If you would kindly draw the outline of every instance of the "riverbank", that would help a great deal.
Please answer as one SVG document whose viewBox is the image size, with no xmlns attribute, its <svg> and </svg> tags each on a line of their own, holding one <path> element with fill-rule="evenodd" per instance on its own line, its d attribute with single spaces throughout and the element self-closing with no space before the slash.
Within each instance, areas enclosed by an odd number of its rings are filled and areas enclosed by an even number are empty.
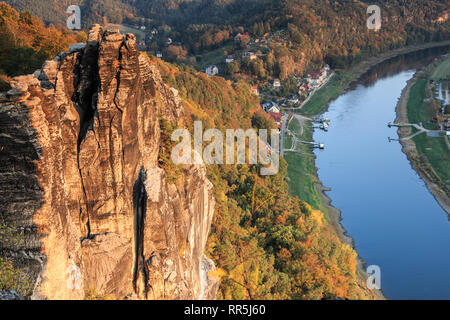
<svg viewBox="0 0 450 320">
<path fill-rule="evenodd" d="M 342 224 L 342 211 L 338 209 L 332 205 L 332 200 L 326 193 L 327 191 L 331 191 L 331 189 L 324 186 L 320 180 L 316 185 L 316 186 L 322 201 L 323 206 L 326 208 L 329 222 L 336 232 L 338 236 L 342 242 L 347 244 L 354 249 L 357 254 L 357 273 L 361 280 L 365 283 L 370 275 L 366 272 L 367 266 L 366 262 L 361 258 L 356 250 L 355 243 L 354 239 L 349 235 L 345 229 Z M 375 290 L 374 292 L 379 299 L 384 300 L 389 299 L 383 294 L 382 290 Z"/>
<path fill-rule="evenodd" d="M 344 243 L 356 251 L 354 239 L 347 234 L 347 232 L 341 223 L 342 219 L 341 211 L 333 206 L 331 198 L 325 193 L 331 190 L 324 186 L 318 177 L 318 170 L 315 164 L 316 157 L 308 145 L 302 144 L 296 145 L 296 152 L 286 152 L 285 158 L 288 163 L 288 173 L 290 189 L 292 194 L 297 196 L 308 203 L 313 207 L 323 212 L 326 220 L 342 243 Z M 307 123 L 310 123 L 306 117 L 302 117 L 303 121 L 299 121 L 295 115 L 289 125 L 289 130 L 296 133 L 297 136 L 303 140 L 308 141 L 312 140 L 313 128 Z M 358 254 L 356 260 L 357 264 L 357 268 L 356 272 L 358 277 L 359 286 L 365 286 L 369 275 L 366 271 L 366 264 Z M 383 300 L 387 299 L 380 290 L 374 290 L 374 298 Z M 286 146 L 292 147 L 292 140 L 289 136 L 286 140 Z"/>
<path fill-rule="evenodd" d="M 342 219 L 341 211 L 332 205 L 332 201 L 325 192 L 331 190 L 325 187 L 318 177 L 314 153 L 306 148 L 302 148 L 301 153 L 308 152 L 307 157 L 302 157 L 297 154 L 287 155 L 286 159 L 289 165 L 288 169 L 290 180 L 290 187 L 297 193 L 299 189 L 303 191 L 303 193 L 308 191 L 306 187 L 300 188 L 301 186 L 305 186 L 309 187 L 314 184 L 314 190 L 310 190 L 311 194 L 309 197 L 320 198 L 317 208 L 320 209 L 324 208 L 327 219 L 334 228 L 341 241 L 348 244 L 355 250 L 354 240 L 347 233 L 341 223 Z M 318 91 L 302 109 L 301 113 L 308 116 L 316 116 L 321 114 L 327 110 L 329 103 L 345 92 L 352 82 L 357 80 L 372 67 L 394 57 L 425 49 L 450 45 L 450 40 L 445 42 L 433 43 L 407 47 L 391 51 L 368 59 L 358 64 L 346 71 L 341 71 L 326 85 Z M 366 273 L 365 267 L 365 263 L 359 255 L 357 256 L 358 265 L 358 273 L 363 282 L 370 276 Z M 311 162 L 312 164 L 307 166 L 308 172 L 302 172 L 301 176 L 294 179 L 299 168 L 304 167 L 303 162 Z M 387 299 L 381 291 L 377 291 L 377 296 L 381 299 Z M 305 138 L 312 138 L 308 130 L 303 130 Z M 299 182 L 297 178 L 305 178 L 308 180 Z M 303 194 L 302 199 L 306 199 Z"/>
<path fill-rule="evenodd" d="M 342 211 L 332 205 L 332 199 L 325 193 L 332 190 L 329 188 L 324 186 L 322 182 L 318 179 L 319 182 L 315 185 L 321 198 L 322 205 L 326 208 L 329 222 L 336 232 L 339 238 L 342 242 L 347 244 L 354 249 L 357 255 L 356 259 L 357 261 L 357 273 L 360 278 L 362 282 L 366 283 L 368 278 L 370 275 L 366 272 L 367 268 L 367 264 L 361 257 L 356 250 L 355 243 L 354 239 L 349 235 L 341 223 L 343 219 L 342 216 Z M 375 290 L 374 292 L 379 299 L 384 300 L 389 299 L 383 294 L 382 290 Z M 316 175 L 317 173 L 317 167 L 316 169 Z"/>
<path fill-rule="evenodd" d="M 341 223 L 342 219 L 340 210 L 331 205 L 332 201 L 326 194 L 327 189 L 322 183 L 318 177 L 315 162 L 315 155 L 307 148 L 302 148 L 301 152 L 310 152 L 311 157 L 307 157 L 306 161 L 296 154 L 286 155 L 286 160 L 289 166 L 288 173 L 291 167 L 290 178 L 290 186 L 301 199 L 314 199 L 312 205 L 316 204 L 316 208 L 320 210 L 325 209 L 328 220 L 334 225 L 337 232 L 342 241 L 349 244 L 354 248 L 354 241 L 346 232 Z M 303 108 L 301 113 L 310 116 L 316 116 L 322 114 L 327 110 L 329 103 L 338 97 L 346 91 L 350 84 L 357 80 L 372 67 L 394 57 L 430 48 L 446 46 L 450 45 L 450 40 L 448 41 L 436 42 L 420 45 L 406 47 L 390 51 L 368 59 L 359 63 L 348 70 L 335 75 L 330 81 L 311 97 L 310 101 Z M 294 176 L 298 174 L 300 167 L 304 170 L 306 168 L 308 172 L 302 172 L 301 186 L 294 185 Z M 302 130 L 305 140 L 312 139 L 312 132 L 309 130 Z M 298 126 L 294 126 L 291 131 L 295 132 Z M 305 162 L 313 162 L 306 165 L 302 165 Z M 311 186 L 315 186 L 313 191 Z M 311 192 L 311 195 L 306 194 Z M 320 198 L 319 202 L 317 198 Z"/>
<path fill-rule="evenodd" d="M 412 139 L 404 140 L 400 139 L 400 143 L 402 146 L 402 152 L 405 153 L 412 167 L 419 175 L 425 183 L 426 187 L 446 213 L 450 216 L 450 199 L 447 194 L 439 185 L 438 178 L 429 162 L 423 160 L 417 148 L 416 144 Z M 422 69 L 417 72 L 412 79 L 409 80 L 406 86 L 403 90 L 396 107 L 396 122 L 409 122 L 408 111 L 408 104 L 410 101 L 411 90 L 420 78 L 426 78 L 433 68 L 437 68 L 435 62 L 433 64 Z M 398 133 L 400 138 L 406 138 L 410 133 L 410 128 L 399 128 Z M 443 139 L 448 139 L 447 136 Z M 448 140 L 446 141 L 448 147 Z"/>
<path fill-rule="evenodd" d="M 353 82 L 357 80 L 370 69 L 376 65 L 392 58 L 417 51 L 450 45 L 450 40 L 447 41 L 435 42 L 419 45 L 409 46 L 389 51 L 367 59 L 358 63 L 349 69 L 337 72 L 335 76 L 328 83 L 315 93 L 303 107 L 300 113 L 311 116 L 325 112 L 329 103 L 341 95 L 349 86 Z"/>
</svg>

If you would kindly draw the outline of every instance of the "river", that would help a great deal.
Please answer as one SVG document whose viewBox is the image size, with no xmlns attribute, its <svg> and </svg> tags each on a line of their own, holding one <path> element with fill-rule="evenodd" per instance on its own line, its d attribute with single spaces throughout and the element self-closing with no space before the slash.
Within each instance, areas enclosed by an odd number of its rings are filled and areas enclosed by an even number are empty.
<svg viewBox="0 0 450 320">
<path fill-rule="evenodd" d="M 428 191 L 423 181 L 411 166 L 398 141 L 389 142 L 387 137 L 398 138 L 396 129 L 387 127 L 388 122 L 393 122 L 396 117 L 395 108 L 399 97 L 408 80 L 412 78 L 418 67 L 429 63 L 436 57 L 448 51 L 448 48 L 430 49 L 394 58 L 373 67 L 336 100 L 330 103 L 328 111 L 323 116 L 331 119 L 331 125 L 327 133 L 317 129 L 314 133 L 314 141 L 325 143 L 326 149 L 322 151 L 315 151 L 319 178 L 325 186 L 332 189 L 327 194 L 332 200 L 332 205 L 342 211 L 342 224 L 349 236 L 354 239 L 356 251 L 367 265 L 378 265 L 381 269 L 381 281 L 382 291 L 388 299 L 450 299 L 450 224 L 448 216 Z"/>
</svg>

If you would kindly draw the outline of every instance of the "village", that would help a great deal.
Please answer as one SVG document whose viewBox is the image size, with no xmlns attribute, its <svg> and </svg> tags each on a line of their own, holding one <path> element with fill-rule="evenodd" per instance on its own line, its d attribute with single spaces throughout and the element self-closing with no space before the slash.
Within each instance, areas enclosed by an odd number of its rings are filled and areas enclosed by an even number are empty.
<svg viewBox="0 0 450 320">
<path fill-rule="evenodd" d="M 298 114 L 294 115 L 292 111 L 300 111 L 313 95 L 329 81 L 335 74 L 331 69 L 329 65 L 325 64 L 321 69 L 315 70 L 302 77 L 292 75 L 296 82 L 296 87 L 295 91 L 289 90 L 288 96 L 280 94 L 283 84 L 281 80 L 277 78 L 273 79 L 268 85 L 264 83 L 260 84 L 256 84 L 251 87 L 251 92 L 255 95 L 261 97 L 261 109 L 265 112 L 273 119 L 277 126 L 281 139 L 281 146 L 280 153 L 283 157 L 285 152 L 297 152 L 296 147 L 297 143 L 309 145 L 314 148 L 322 149 L 326 148 L 323 143 L 317 143 L 313 141 L 303 141 L 288 129 L 290 121 L 295 118 L 300 121 L 304 126 L 308 122 L 303 120 L 307 120 L 319 125 L 314 127 L 328 132 L 330 120 L 321 118 L 313 119 L 306 118 Z M 247 49 L 238 56 L 228 55 L 225 59 L 225 64 L 229 64 L 239 58 L 244 59 L 255 60 L 267 55 L 261 52 L 266 52 L 271 41 L 286 41 L 287 39 L 281 31 L 276 35 L 270 36 L 267 33 L 264 37 L 253 39 L 248 42 Z M 211 77 L 219 74 L 219 67 L 216 65 L 208 65 L 205 71 L 207 75 Z M 290 148 L 285 150 L 285 145 L 286 135 L 289 135 L 293 144 Z M 239 34 L 234 37 L 234 41 L 240 41 L 242 37 L 248 37 L 248 34 Z"/>
<path fill-rule="evenodd" d="M 273 79 L 268 83 L 262 83 L 254 84 L 251 88 L 252 93 L 261 98 L 261 108 L 272 117 L 281 133 L 283 114 L 285 112 L 299 110 L 308 102 L 312 95 L 329 81 L 334 74 L 329 65 L 325 64 L 321 69 L 315 70 L 303 77 L 292 75 L 290 76 L 295 79 L 296 85 L 295 90 L 290 89 L 287 96 L 280 93 L 283 86 L 283 81 L 277 78 Z M 239 33 L 234 36 L 234 41 L 238 42 L 245 38 L 246 47 L 242 52 L 238 51 L 235 55 L 227 55 L 223 61 L 225 66 L 237 60 L 242 60 L 247 59 L 250 61 L 263 58 L 267 54 L 270 43 L 284 43 L 289 40 L 285 31 L 279 31 L 273 34 L 267 33 L 263 36 L 251 39 L 248 33 Z M 205 69 L 205 73 L 210 77 L 222 74 L 218 65 L 208 65 Z M 328 130 L 326 124 L 320 128 Z"/>
<path fill-rule="evenodd" d="M 276 78 L 272 81 L 270 87 L 263 92 L 261 92 L 260 86 L 254 84 L 251 88 L 252 93 L 261 97 L 261 108 L 273 118 L 281 132 L 282 125 L 281 120 L 283 111 L 296 110 L 300 110 L 308 101 L 313 94 L 329 81 L 328 80 L 335 74 L 328 65 L 324 65 L 320 70 L 317 70 L 310 73 L 304 78 L 297 78 L 297 91 L 288 97 L 276 97 L 271 95 L 270 91 L 274 90 L 277 91 L 282 87 L 282 83 L 280 79 Z M 206 68 L 205 72 L 210 76 L 214 76 L 219 74 L 219 69 L 216 65 L 211 65 Z M 244 52 L 242 56 L 252 59 L 256 59 L 257 57 L 255 53 L 251 52 Z M 226 60 L 228 64 L 234 60 L 232 56 L 228 56 Z M 326 125 L 323 129 L 327 129 Z M 275 99 L 270 99 L 272 97 Z"/>
<path fill-rule="evenodd" d="M 329 81 L 335 74 L 327 63 L 319 69 L 313 70 L 304 76 L 290 75 L 295 82 L 295 87 L 283 88 L 285 82 L 278 78 L 251 85 L 251 93 L 260 97 L 262 110 L 268 114 L 274 121 L 280 134 L 283 146 L 285 134 L 290 134 L 287 129 L 288 123 L 292 118 L 292 111 L 300 111 L 313 95 Z M 229 64 L 262 59 L 269 53 L 271 44 L 287 44 L 289 40 L 286 30 L 280 30 L 272 33 L 268 32 L 258 37 L 251 37 L 249 32 L 239 32 L 230 38 L 237 48 L 223 57 L 219 55 L 213 58 L 213 64 L 207 64 L 203 70 L 209 76 L 226 76 L 225 70 Z M 170 38 L 161 34 L 156 27 L 149 27 L 142 25 L 132 25 L 125 28 L 133 28 L 139 36 L 138 43 L 140 50 L 150 50 L 157 58 L 164 59 L 164 49 L 172 45 L 181 47 L 183 43 L 175 42 Z M 329 121 L 316 121 L 320 124 L 317 128 L 328 131 Z M 303 141 L 316 147 L 316 143 Z M 319 144 L 322 149 L 323 144 Z"/>
</svg>

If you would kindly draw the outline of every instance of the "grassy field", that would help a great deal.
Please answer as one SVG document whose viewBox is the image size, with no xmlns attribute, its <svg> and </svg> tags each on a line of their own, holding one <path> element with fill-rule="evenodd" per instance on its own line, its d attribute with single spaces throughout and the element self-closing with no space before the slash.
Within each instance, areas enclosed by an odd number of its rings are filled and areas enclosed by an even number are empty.
<svg viewBox="0 0 450 320">
<path fill-rule="evenodd" d="M 302 154 L 289 152 L 285 154 L 285 158 L 288 163 L 288 172 L 290 191 L 293 195 L 297 196 L 308 203 L 314 208 L 323 212 L 326 220 L 329 220 L 326 208 L 323 203 L 322 198 L 317 188 L 317 183 L 320 182 L 317 176 L 315 164 L 315 158 L 310 146 L 302 144 L 296 147 Z M 337 98 L 356 75 L 356 70 L 337 73 L 319 90 L 314 95 L 302 109 L 301 113 L 310 116 L 316 115 L 324 111 L 329 101 Z M 309 126 L 305 126 L 302 139 L 306 141 L 312 141 L 312 137 L 313 129 Z M 294 118 L 290 124 L 289 129 L 293 132 L 299 132 L 299 123 Z M 285 142 L 287 148 L 291 148 L 291 140 L 288 135 Z"/>
<path fill-rule="evenodd" d="M 127 26 L 121 25 L 109 25 L 108 24 L 107 29 L 119 29 L 122 34 L 132 33 L 133 34 L 136 36 L 137 40 L 144 40 L 146 35 L 144 31 L 138 30 Z"/>
<path fill-rule="evenodd" d="M 231 42 L 224 46 L 212 51 L 209 51 L 202 55 L 198 56 L 199 57 L 198 62 L 198 68 L 203 71 L 210 65 L 217 65 L 225 63 L 225 61 L 227 54 L 224 52 L 229 52 L 232 46 Z M 224 70 L 219 70 L 222 75 Z"/>
<path fill-rule="evenodd" d="M 445 141 L 446 137 L 445 136 L 437 137 L 430 137 L 425 134 L 421 134 L 413 138 L 419 157 L 424 157 L 421 162 L 428 162 L 431 166 L 431 168 L 424 166 L 422 168 L 431 178 L 436 175 L 442 182 L 447 190 L 450 183 L 450 153 Z M 408 121 L 411 123 L 416 123 L 429 121 L 431 112 L 428 107 L 428 103 L 423 101 L 426 97 L 427 81 L 426 79 L 419 79 L 411 88 L 407 106 L 408 116 Z"/>
<path fill-rule="evenodd" d="M 449 57 L 442 62 L 439 65 L 432 73 L 430 77 L 430 79 L 437 80 L 445 79 L 449 77 L 450 73 L 450 57 Z"/>
<path fill-rule="evenodd" d="M 431 110 L 427 107 L 427 103 L 423 100 L 427 98 L 426 94 L 427 80 L 425 79 L 420 79 L 412 86 L 408 100 L 408 121 L 411 123 L 415 123 L 426 122 L 430 120 L 433 116 Z"/>
<path fill-rule="evenodd" d="M 320 195 L 315 185 L 319 182 L 316 173 L 314 158 L 310 146 L 302 144 L 297 146 L 297 150 L 301 152 L 301 154 L 292 152 L 285 153 L 285 160 L 289 163 L 288 172 L 290 191 L 292 195 L 296 196 L 310 204 L 313 208 L 321 210 L 325 215 L 327 217 L 325 208 Z M 304 128 L 304 133 L 301 138 L 307 141 L 312 141 L 312 128 L 308 127 Z M 293 132 L 299 132 L 299 122 L 294 118 L 289 125 L 289 129 Z M 286 136 L 285 147 L 290 149 L 291 145 L 291 137 Z"/>
</svg>

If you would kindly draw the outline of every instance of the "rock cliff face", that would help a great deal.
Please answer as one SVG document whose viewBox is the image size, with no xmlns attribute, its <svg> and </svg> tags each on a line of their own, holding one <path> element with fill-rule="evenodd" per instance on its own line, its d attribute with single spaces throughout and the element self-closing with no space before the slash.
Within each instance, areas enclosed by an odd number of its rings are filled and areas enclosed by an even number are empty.
<svg viewBox="0 0 450 320">
<path fill-rule="evenodd" d="M 16 265 L 25 269 L 37 283 L 33 298 L 64 299 L 82 299 L 88 289 L 117 298 L 158 299 L 191 299 L 214 298 L 218 284 L 207 273 L 215 265 L 203 255 L 214 209 L 213 186 L 207 179 L 205 168 L 201 166 L 185 166 L 175 185 L 169 183 L 165 171 L 158 166 L 158 155 L 160 147 L 160 133 L 159 118 L 163 117 L 173 124 L 181 124 L 184 112 L 175 90 L 171 90 L 162 81 L 158 71 L 136 48 L 136 38 L 132 35 L 123 36 L 117 31 L 103 31 L 98 25 L 91 30 L 87 45 L 77 45 L 68 53 L 63 53 L 32 75 L 14 78 L 11 91 L 0 95 L 0 217 L 4 223 L 15 226 L 25 232 L 25 242 L 21 248 L 2 248 L 2 254 L 14 259 Z"/>
</svg>

